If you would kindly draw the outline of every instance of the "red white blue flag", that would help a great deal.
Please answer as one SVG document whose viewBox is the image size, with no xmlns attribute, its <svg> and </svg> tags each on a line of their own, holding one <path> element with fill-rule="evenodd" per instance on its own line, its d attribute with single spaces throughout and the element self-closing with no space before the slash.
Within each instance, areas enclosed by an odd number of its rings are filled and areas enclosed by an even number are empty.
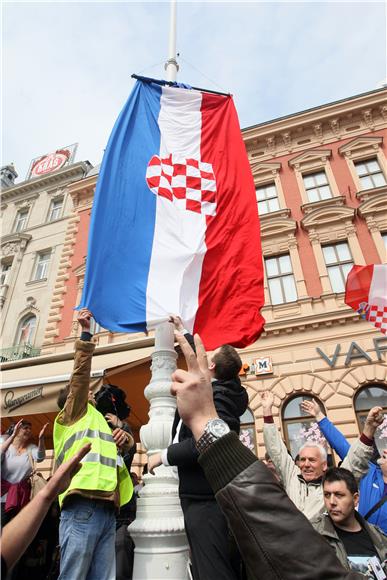
<svg viewBox="0 0 387 580">
<path fill-rule="evenodd" d="M 263 328 L 264 321 L 260 313 L 263 302 L 263 273 L 259 224 L 254 184 L 232 97 L 138 80 L 114 127 L 104 157 L 96 190 L 92 214 L 85 284 L 81 305 L 90 309 L 99 324 L 112 331 L 125 332 L 144 331 L 174 314 L 180 315 L 187 330 L 199 333 L 209 350 L 227 342 L 242 348 L 256 340 Z"/>
<path fill-rule="evenodd" d="M 345 299 L 345 303 L 355 310 L 364 319 L 370 322 L 383 333 L 387 335 L 387 265 L 383 264 L 379 265 L 375 265 L 371 264 L 366 266 L 353 266 L 347 277 Z"/>
</svg>

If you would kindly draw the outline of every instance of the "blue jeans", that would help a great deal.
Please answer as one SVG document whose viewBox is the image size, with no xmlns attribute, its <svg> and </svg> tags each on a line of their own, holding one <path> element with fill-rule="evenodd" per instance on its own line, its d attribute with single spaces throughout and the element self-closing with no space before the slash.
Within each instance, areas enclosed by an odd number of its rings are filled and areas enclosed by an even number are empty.
<svg viewBox="0 0 387 580">
<path fill-rule="evenodd" d="M 61 513 L 59 531 L 59 539 L 61 552 L 60 571 L 59 580 L 115 580 L 116 576 L 115 551 L 115 543 L 116 523 L 113 502 L 89 499 L 75 495 L 67 500 Z"/>
</svg>

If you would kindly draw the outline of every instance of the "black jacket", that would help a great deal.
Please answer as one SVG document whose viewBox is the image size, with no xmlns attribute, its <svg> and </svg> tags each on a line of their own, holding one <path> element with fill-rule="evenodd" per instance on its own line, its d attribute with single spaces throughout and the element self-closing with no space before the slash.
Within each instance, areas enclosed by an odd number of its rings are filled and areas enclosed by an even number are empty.
<svg viewBox="0 0 387 580">
<path fill-rule="evenodd" d="M 167 456 L 169 464 L 178 467 L 179 480 L 179 496 L 199 499 L 214 498 L 214 494 L 197 460 L 199 455 L 191 432 L 183 422 L 179 434 L 179 442 L 168 446 Z M 238 377 L 224 382 L 216 380 L 212 383 L 214 403 L 219 417 L 226 421 L 230 428 L 238 434 L 240 430 L 240 422 L 239 418 L 246 410 L 248 403 L 248 396 Z M 172 440 L 174 439 L 180 418 L 176 410 L 172 431 Z"/>
</svg>

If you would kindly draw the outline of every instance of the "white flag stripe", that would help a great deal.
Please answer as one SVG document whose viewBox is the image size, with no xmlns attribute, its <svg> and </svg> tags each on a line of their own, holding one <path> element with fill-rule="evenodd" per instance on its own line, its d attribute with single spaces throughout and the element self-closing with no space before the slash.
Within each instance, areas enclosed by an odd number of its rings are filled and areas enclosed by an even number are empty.
<svg viewBox="0 0 387 580">
<path fill-rule="evenodd" d="M 206 250 L 205 242 L 206 220 L 205 215 L 186 210 L 186 200 L 178 200 L 174 198 L 173 203 L 157 195 L 156 217 L 153 246 L 147 288 L 147 320 L 155 320 L 164 316 L 166 311 L 171 314 L 180 314 L 188 331 L 192 331 L 198 305 L 199 287 L 203 261 Z M 173 161 L 190 158 L 200 159 L 201 125 L 201 93 L 182 89 L 163 87 L 162 91 L 159 124 L 161 133 L 160 158 L 165 158 L 172 154 Z"/>
<path fill-rule="evenodd" d="M 369 305 L 376 305 L 382 308 L 387 306 L 387 265 L 382 264 L 380 265 L 374 265 L 373 271 L 373 275 L 369 291 Z"/>
</svg>

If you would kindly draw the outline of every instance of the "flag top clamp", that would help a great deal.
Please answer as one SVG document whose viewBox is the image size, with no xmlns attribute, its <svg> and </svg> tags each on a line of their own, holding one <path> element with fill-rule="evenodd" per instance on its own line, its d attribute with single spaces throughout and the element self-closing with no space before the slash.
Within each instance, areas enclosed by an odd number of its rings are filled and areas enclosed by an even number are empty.
<svg viewBox="0 0 387 580">
<path fill-rule="evenodd" d="M 347 277 L 345 297 L 345 303 L 352 308 L 364 319 L 370 322 L 383 333 L 387 335 L 387 265 L 383 264 L 379 265 L 371 265 L 365 266 L 354 265 Z"/>
<path fill-rule="evenodd" d="M 264 321 L 260 313 L 263 302 L 263 273 L 258 214 L 254 184 L 232 97 L 142 80 L 138 80 L 112 131 L 104 156 L 95 193 L 90 230 L 85 282 L 81 306 L 89 308 L 100 325 L 112 331 L 123 332 L 140 332 L 168 319 L 171 314 L 180 315 L 188 331 L 199 332 L 208 350 L 228 342 L 242 348 L 253 342 L 261 333 Z"/>
</svg>

